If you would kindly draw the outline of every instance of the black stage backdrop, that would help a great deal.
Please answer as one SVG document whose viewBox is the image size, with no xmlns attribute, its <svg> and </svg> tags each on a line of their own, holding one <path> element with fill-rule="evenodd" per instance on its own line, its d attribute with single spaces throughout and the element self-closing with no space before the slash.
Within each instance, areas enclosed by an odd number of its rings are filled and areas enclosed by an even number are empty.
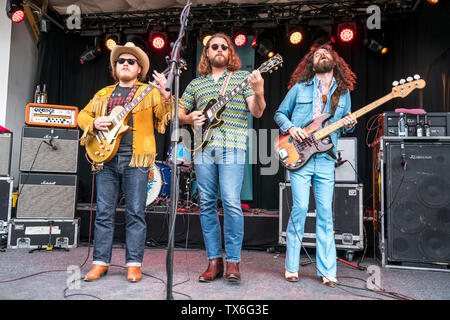
<svg viewBox="0 0 450 320">
<path fill-rule="evenodd" d="M 450 65 L 449 50 L 450 19 L 448 17 L 450 3 L 442 1 L 438 6 L 420 5 L 416 13 L 394 16 L 382 21 L 382 29 L 389 47 L 389 53 L 385 56 L 378 55 L 364 47 L 360 38 L 359 42 L 347 47 L 335 45 L 336 50 L 347 61 L 359 79 L 352 95 L 352 109 L 356 110 L 390 92 L 392 82 L 418 73 L 427 81 L 427 86 L 423 91 L 423 107 L 428 112 L 450 111 L 448 101 L 448 89 Z M 93 39 L 65 33 L 55 27 L 48 33 L 42 33 L 38 45 L 39 52 L 38 67 L 38 83 L 47 83 L 48 93 L 48 103 L 77 106 L 81 110 L 98 90 L 105 86 L 113 83 L 109 68 L 109 52 L 104 50 L 101 56 L 83 65 L 79 61 L 80 54 L 89 46 L 93 44 Z M 267 106 L 265 113 L 260 119 L 254 119 L 254 129 L 261 129 L 277 128 L 273 119 L 274 113 L 287 92 L 287 85 L 292 72 L 309 47 L 308 38 L 301 47 L 291 47 L 284 36 L 286 32 L 284 25 L 270 31 L 275 41 L 276 51 L 281 54 L 285 62 L 282 69 L 270 75 L 264 75 Z M 367 132 L 366 123 L 374 115 L 400 107 L 409 108 L 418 108 L 421 104 L 421 96 L 417 90 L 404 99 L 395 99 L 376 110 L 360 118 L 358 126 L 352 136 L 358 137 L 358 174 L 364 186 L 365 205 L 371 207 L 372 181 L 372 150 L 366 144 Z M 278 183 L 284 179 L 284 173 L 281 167 L 276 175 L 264 176 L 260 174 L 261 165 L 258 161 L 253 167 L 253 201 L 249 202 L 251 208 L 278 209 Z M 90 167 L 85 158 L 85 151 L 80 146 L 78 202 L 91 202 L 91 182 Z M 189 66 L 182 74 L 180 81 L 180 96 L 191 79 L 195 78 L 195 39 L 188 34 L 188 49 L 183 55 Z M 164 136 L 156 133 L 158 160 L 166 160 L 169 143 L 169 128 Z M 154 69 L 161 71 L 167 67 L 165 60 L 168 51 L 158 54 L 150 53 L 151 64 L 149 75 Z M 259 66 L 266 59 L 256 54 L 255 66 Z M 369 135 L 368 142 L 372 143 L 373 137 Z M 268 150 L 272 149 L 268 142 Z"/>
</svg>

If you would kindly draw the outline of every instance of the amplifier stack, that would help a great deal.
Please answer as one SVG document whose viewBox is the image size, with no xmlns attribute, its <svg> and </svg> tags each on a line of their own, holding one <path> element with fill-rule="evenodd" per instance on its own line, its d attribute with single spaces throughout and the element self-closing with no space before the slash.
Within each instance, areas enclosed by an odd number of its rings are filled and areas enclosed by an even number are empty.
<svg viewBox="0 0 450 320">
<path fill-rule="evenodd" d="M 31 104 L 27 106 L 27 117 L 26 122 L 29 126 L 23 126 L 20 159 L 20 167 L 16 217 L 10 221 L 8 235 L 8 248 L 44 248 L 48 250 L 54 247 L 70 248 L 78 246 L 79 232 L 79 220 L 75 216 L 77 198 L 78 170 L 79 131 L 76 127 L 76 118 L 77 112 L 71 111 L 74 107 Z"/>
</svg>

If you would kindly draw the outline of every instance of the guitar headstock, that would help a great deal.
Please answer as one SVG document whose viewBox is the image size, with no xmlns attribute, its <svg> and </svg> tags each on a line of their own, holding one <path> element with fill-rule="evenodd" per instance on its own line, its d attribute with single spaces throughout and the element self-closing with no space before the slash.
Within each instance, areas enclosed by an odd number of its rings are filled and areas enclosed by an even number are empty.
<svg viewBox="0 0 450 320">
<path fill-rule="evenodd" d="M 403 98 L 410 94 L 410 93 L 416 89 L 422 89 L 426 86 L 426 82 L 422 79 L 420 79 L 420 76 L 416 74 L 414 77 L 409 77 L 405 80 L 406 79 L 402 79 L 399 81 L 394 81 L 393 84 L 392 94 L 396 97 L 401 97 Z"/>
<path fill-rule="evenodd" d="M 276 55 L 262 64 L 261 65 L 258 69 L 258 70 L 260 73 L 269 72 L 271 73 L 273 69 L 277 70 L 279 66 L 282 67 L 283 60 L 282 57 L 278 54 L 276 54 Z"/>
</svg>

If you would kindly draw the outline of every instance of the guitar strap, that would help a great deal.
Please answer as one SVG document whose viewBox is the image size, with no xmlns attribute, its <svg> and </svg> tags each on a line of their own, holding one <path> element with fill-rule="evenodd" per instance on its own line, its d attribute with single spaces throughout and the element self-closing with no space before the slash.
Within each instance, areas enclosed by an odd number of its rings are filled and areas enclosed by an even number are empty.
<svg viewBox="0 0 450 320">
<path fill-rule="evenodd" d="M 229 72 L 222 86 L 221 93 L 220 91 L 219 97 L 224 96 L 225 93 L 231 77 L 232 73 L 233 72 Z"/>
<path fill-rule="evenodd" d="M 127 104 L 131 102 L 135 94 L 139 87 L 139 85 L 134 85 L 131 89 L 126 99 L 125 98 L 124 104 Z M 110 114 L 112 110 L 112 104 L 110 104 L 109 111 Z"/>
<path fill-rule="evenodd" d="M 339 96 L 338 91 L 337 89 L 333 92 L 332 97 L 331 113 L 332 117 L 333 117 L 337 107 L 339 100 L 340 94 Z M 334 160 L 337 160 L 337 158 L 334 154 L 331 149 L 327 152 Z"/>
</svg>

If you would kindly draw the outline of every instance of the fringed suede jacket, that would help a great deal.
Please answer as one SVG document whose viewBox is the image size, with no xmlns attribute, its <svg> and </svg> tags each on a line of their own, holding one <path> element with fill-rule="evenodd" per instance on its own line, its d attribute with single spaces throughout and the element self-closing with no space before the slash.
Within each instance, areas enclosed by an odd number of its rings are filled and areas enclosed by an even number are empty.
<svg viewBox="0 0 450 320">
<path fill-rule="evenodd" d="M 166 125 L 170 119 L 170 100 L 166 100 L 162 99 L 158 90 L 154 88 L 141 100 L 131 112 L 133 119 L 133 154 L 129 166 L 134 167 L 149 167 L 153 166 L 156 155 L 156 145 L 154 133 L 155 127 L 159 133 L 164 134 L 166 129 Z M 118 84 L 108 86 L 98 91 L 88 104 L 78 115 L 78 125 L 84 132 L 80 140 L 80 143 L 83 147 L 89 135 L 95 135 L 97 131 L 94 127 L 94 122 L 96 118 L 107 115 L 107 107 L 108 101 L 112 93 Z M 137 97 L 149 85 L 136 81 L 134 85 L 140 85 L 135 95 Z"/>
</svg>

